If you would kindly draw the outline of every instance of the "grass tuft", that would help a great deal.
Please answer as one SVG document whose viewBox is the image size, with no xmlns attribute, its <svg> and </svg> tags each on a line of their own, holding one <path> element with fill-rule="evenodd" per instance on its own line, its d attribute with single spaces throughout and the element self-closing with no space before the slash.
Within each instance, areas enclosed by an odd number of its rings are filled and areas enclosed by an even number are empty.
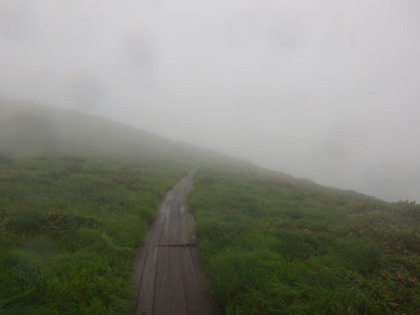
<svg viewBox="0 0 420 315">
<path fill-rule="evenodd" d="M 309 182 L 296 180 L 289 177 L 274 177 L 270 174 L 230 171 L 223 173 L 214 169 L 201 169 L 197 175 L 196 186 L 189 198 L 189 204 L 196 218 L 196 234 L 201 255 L 209 281 L 210 288 L 220 306 L 229 314 L 419 314 L 420 278 L 419 251 L 420 243 L 419 205 L 412 202 L 386 203 L 356 193 L 324 188 Z"/>
<path fill-rule="evenodd" d="M 186 171 L 186 167 L 182 165 L 121 160 L 117 162 L 104 159 L 73 156 L 39 156 L 34 158 L 18 159 L 5 163 L 0 161 L 0 314 L 31 314 L 123 314 L 129 312 L 131 304 L 131 269 L 136 249 L 145 235 L 164 195 Z"/>
</svg>

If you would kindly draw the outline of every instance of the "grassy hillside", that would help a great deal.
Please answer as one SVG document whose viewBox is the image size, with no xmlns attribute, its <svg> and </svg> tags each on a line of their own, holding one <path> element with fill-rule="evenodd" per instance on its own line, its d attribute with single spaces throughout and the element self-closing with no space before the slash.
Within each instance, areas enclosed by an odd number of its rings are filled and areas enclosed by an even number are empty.
<svg viewBox="0 0 420 315">
<path fill-rule="evenodd" d="M 154 160 L 174 160 L 192 164 L 221 160 L 226 161 L 232 160 L 214 152 L 178 142 L 169 140 L 150 133 L 127 125 L 73 110 L 65 110 L 49 106 L 45 106 L 12 100 L 0 99 L 0 155 L 25 156 L 54 153 L 64 155 L 83 155 L 119 158 L 130 158 Z"/>
<path fill-rule="evenodd" d="M 193 166 L 207 158 L 224 159 L 213 153 L 168 140 L 134 128 L 78 112 L 8 100 L 0 100 L 0 314 L 128 314 L 132 303 L 130 276 L 134 256 L 166 192 Z"/>
<path fill-rule="evenodd" d="M 123 161 L 119 162 L 70 156 L 44 156 L 35 158 L 10 161 L 3 159 L 0 163 L 0 314 L 125 314 L 129 312 L 131 301 L 130 273 L 136 249 L 147 231 L 150 224 L 166 191 L 174 185 L 178 179 L 188 171 L 187 167 L 174 163 L 163 163 Z"/>
<path fill-rule="evenodd" d="M 75 111 L 10 100 L 0 99 L 0 314 L 122 314 L 129 313 L 132 297 L 130 278 L 134 255 L 158 209 L 159 205 L 165 194 L 188 170 L 200 163 L 239 163 L 219 154 L 162 138 L 135 128 Z"/>
<path fill-rule="evenodd" d="M 389 204 L 356 193 L 324 188 L 309 182 L 296 180 L 284 175 L 258 171 L 203 168 L 197 173 L 196 186 L 189 199 L 190 207 L 195 215 L 197 224 L 196 231 L 200 251 L 210 283 L 211 289 L 218 303 L 226 310 L 227 314 L 420 314 L 420 234 L 420 205 L 408 202 Z"/>
<path fill-rule="evenodd" d="M 420 206 L 409 202 L 390 204 L 353 192 L 321 187 L 307 180 L 297 180 L 285 174 L 268 172 L 246 163 L 211 152 L 168 140 L 134 128 L 77 112 L 7 100 L 0 100 L 0 314 L 124 314 L 129 312 L 131 302 L 130 275 L 135 251 L 145 234 L 166 191 L 191 168 L 198 164 L 204 165 L 197 174 L 195 189 L 188 200 L 196 218 L 196 232 L 201 255 L 215 300 L 230 314 L 419 314 L 420 242 L 419 232 Z"/>
</svg>

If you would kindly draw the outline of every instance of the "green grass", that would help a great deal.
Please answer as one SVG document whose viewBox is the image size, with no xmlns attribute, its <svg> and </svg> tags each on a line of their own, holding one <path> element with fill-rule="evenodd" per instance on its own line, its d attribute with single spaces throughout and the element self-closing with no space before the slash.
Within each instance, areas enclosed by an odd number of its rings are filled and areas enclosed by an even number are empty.
<svg viewBox="0 0 420 315">
<path fill-rule="evenodd" d="M 67 156 L 41 156 L 36 158 L 17 159 L 5 158 L 0 159 L 0 314 L 32 315 L 37 314 L 124 314 L 129 313 L 132 301 L 132 289 L 130 285 L 131 268 L 136 249 L 145 235 L 164 195 L 188 170 L 188 166 L 167 161 L 158 162 L 148 161 L 112 160 Z"/>
<path fill-rule="evenodd" d="M 196 186 L 189 198 L 189 204 L 196 218 L 196 233 L 201 257 L 203 261 L 211 290 L 218 304 L 229 314 L 420 314 L 420 309 L 420 234 L 420 206 L 412 202 L 387 203 L 352 192 L 325 188 L 309 182 L 295 180 L 287 176 L 260 172 L 201 169 L 196 176 Z"/>
<path fill-rule="evenodd" d="M 420 206 L 412 202 L 386 203 L 356 193 L 324 188 L 309 182 L 297 180 L 282 174 L 219 165 L 216 169 L 202 168 L 197 173 L 195 187 L 188 200 L 196 219 L 196 231 L 200 252 L 215 300 L 229 314 L 419 314 L 420 242 L 419 234 Z M 139 161 L 76 156 L 43 156 L 21 159 L 0 155 L 0 314 L 126 314 L 130 312 L 133 291 L 130 285 L 132 264 L 136 249 L 145 235 L 167 190 L 189 170 L 190 165 L 163 160 L 155 161 L 143 159 Z"/>
</svg>

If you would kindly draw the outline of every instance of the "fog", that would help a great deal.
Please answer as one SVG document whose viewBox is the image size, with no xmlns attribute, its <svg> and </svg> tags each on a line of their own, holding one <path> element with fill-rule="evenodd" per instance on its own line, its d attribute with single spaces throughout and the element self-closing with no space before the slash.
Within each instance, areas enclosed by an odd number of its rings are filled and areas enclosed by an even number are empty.
<svg viewBox="0 0 420 315">
<path fill-rule="evenodd" d="M 172 0 L 76 0 L 68 1 L 40 0 L 36 1 L 1 0 L 0 8 L 0 95 L 76 109 L 123 122 L 167 137 L 246 159 L 267 168 L 314 180 L 323 185 L 355 190 L 387 200 L 420 200 L 420 87 L 420 2 L 416 0 L 364 0 L 342 1 L 312 0 L 214 0 L 210 1 Z"/>
</svg>

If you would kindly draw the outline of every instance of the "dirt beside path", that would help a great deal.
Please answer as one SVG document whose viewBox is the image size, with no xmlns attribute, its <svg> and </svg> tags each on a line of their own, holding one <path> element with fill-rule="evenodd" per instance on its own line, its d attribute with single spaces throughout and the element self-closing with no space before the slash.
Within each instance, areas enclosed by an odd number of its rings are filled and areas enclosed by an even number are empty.
<svg viewBox="0 0 420 315">
<path fill-rule="evenodd" d="M 161 206 L 158 217 L 155 221 L 146 240 L 143 248 L 136 260 L 134 279 L 134 284 L 137 291 L 137 298 L 134 315 L 202 314 L 210 315 L 222 314 L 212 302 L 205 286 L 205 282 L 200 263 L 197 256 L 197 251 L 192 233 L 194 221 L 193 216 L 186 210 L 185 203 L 186 195 L 192 190 L 194 169 L 188 175 L 178 182 L 172 190 L 168 192 Z"/>
</svg>

